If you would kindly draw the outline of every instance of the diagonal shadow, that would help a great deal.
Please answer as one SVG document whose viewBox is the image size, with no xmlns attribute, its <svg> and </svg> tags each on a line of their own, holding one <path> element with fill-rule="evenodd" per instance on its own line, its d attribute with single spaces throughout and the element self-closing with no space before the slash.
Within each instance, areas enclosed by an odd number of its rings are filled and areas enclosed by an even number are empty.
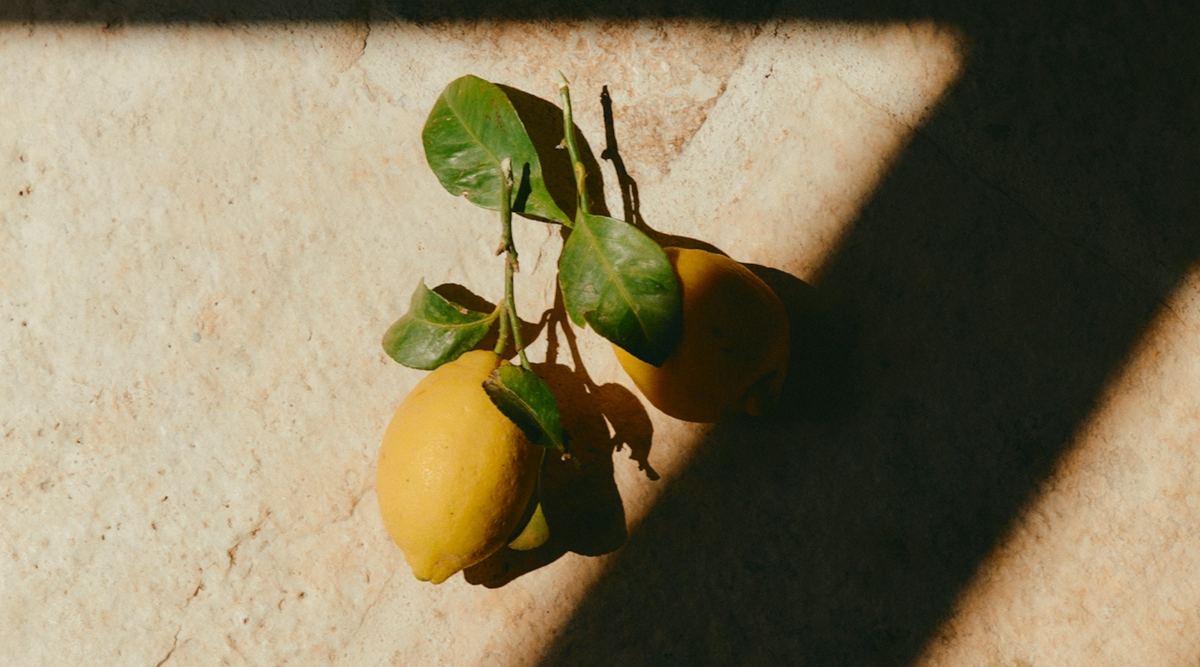
<svg viewBox="0 0 1200 667">
<path fill-rule="evenodd" d="M 1197 132 L 1187 119 L 1200 100 L 1178 62 L 1195 62 L 1195 14 L 1171 16 L 1163 10 L 1134 18 L 1117 5 L 1080 10 L 1054 2 L 1050 7 L 1019 5 L 929 7 L 929 17 L 962 26 L 973 41 L 973 59 L 959 85 L 906 150 L 815 283 L 819 308 L 798 312 L 802 330 L 825 334 L 802 342 L 790 386 L 793 396 L 821 396 L 819 411 L 804 401 L 776 420 L 727 422 L 710 434 L 685 472 L 664 495 L 541 663 L 545 665 L 674 664 L 909 665 L 919 656 L 980 564 L 1055 462 L 1109 378 L 1199 251 Z"/>
<path fill-rule="evenodd" d="M 0 21 L 136 23 L 378 19 L 425 21 L 490 19 L 705 18 L 740 21 L 791 18 L 879 22 L 926 19 L 957 26 L 970 38 L 972 58 L 958 85 L 909 146 L 814 284 L 821 308 L 796 312 L 803 331 L 827 332 L 800 346 L 791 386 L 794 410 L 770 421 L 732 421 L 717 427 L 630 540 L 543 661 L 546 665 L 771 664 L 806 665 L 911 665 L 973 573 L 1051 467 L 1105 385 L 1200 250 L 1200 131 L 1200 98 L 1193 71 L 1200 58 L 1200 8 L 1195 3 L 917 0 L 636 2 L 627 0 L 581 2 L 450 0 L 418 2 L 268 2 L 137 0 L 58 3 L 10 0 L 0 3 Z M 775 275 L 781 291 L 798 290 L 793 278 Z"/>
</svg>

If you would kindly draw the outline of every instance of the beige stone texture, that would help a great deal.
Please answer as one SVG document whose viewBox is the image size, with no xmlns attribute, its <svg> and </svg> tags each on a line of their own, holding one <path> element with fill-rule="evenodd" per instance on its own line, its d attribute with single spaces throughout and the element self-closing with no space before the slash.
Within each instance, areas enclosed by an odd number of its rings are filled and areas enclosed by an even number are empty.
<svg viewBox="0 0 1200 667">
<path fill-rule="evenodd" d="M 1188 18 L 1094 15 L 1061 32 L 1042 14 L 997 16 L 981 10 L 813 14 L 789 10 L 748 23 L 706 18 L 405 21 L 380 10 L 359 21 L 0 23 L 0 663 L 15 665 L 657 665 L 661 664 L 1009 666 L 1194 665 L 1200 658 L 1200 285 L 1194 180 L 1196 90 L 1175 86 Z M 558 392 L 583 468 L 555 461 L 546 472 L 551 542 L 532 553 L 504 552 L 437 587 L 415 580 L 381 524 L 373 486 L 378 442 L 395 407 L 425 373 L 392 363 L 378 343 L 419 282 L 460 285 L 493 304 L 502 294 L 497 217 L 445 192 L 425 164 L 420 131 L 437 94 L 455 77 L 471 73 L 556 104 L 555 69 L 571 79 L 576 122 L 593 158 L 597 206 L 647 227 L 664 243 L 706 244 L 759 268 L 787 304 L 794 334 L 790 384 L 778 416 L 706 425 L 679 423 L 643 402 L 600 338 L 553 311 L 560 229 L 518 218 L 517 304 L 524 320 L 539 325 L 530 357 Z M 622 168 L 610 158 L 600 91 L 607 87 Z M 1115 24 L 1129 29 L 1134 44 L 1098 51 Z"/>
</svg>

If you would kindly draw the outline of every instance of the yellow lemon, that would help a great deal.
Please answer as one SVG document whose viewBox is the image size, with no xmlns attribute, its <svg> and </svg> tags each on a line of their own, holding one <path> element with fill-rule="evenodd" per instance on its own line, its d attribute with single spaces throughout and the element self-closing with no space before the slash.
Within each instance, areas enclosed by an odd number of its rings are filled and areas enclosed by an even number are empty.
<svg viewBox="0 0 1200 667">
<path fill-rule="evenodd" d="M 414 388 L 397 409 L 383 437 L 377 468 L 377 495 L 384 524 L 418 579 L 440 583 L 459 571 L 482 560 L 503 547 L 519 525 L 536 489 L 541 450 L 527 441 L 522 431 L 492 404 L 481 384 L 502 362 L 498 354 L 477 349 L 437 368 Z"/>
<path fill-rule="evenodd" d="M 683 327 L 681 341 L 660 368 L 653 366 L 614 346 L 620 363 L 649 402 L 668 415 L 692 422 L 713 422 L 741 411 L 757 415 L 765 413 L 776 403 L 784 381 L 790 345 L 789 327 L 784 307 L 773 291 L 743 265 L 725 256 L 696 249 L 665 248 L 681 284 Z"/>
</svg>

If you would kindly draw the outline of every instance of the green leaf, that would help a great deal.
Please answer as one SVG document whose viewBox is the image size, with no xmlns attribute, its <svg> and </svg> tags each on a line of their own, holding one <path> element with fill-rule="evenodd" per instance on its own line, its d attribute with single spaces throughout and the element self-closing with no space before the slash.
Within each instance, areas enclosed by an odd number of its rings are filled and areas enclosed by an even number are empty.
<svg viewBox="0 0 1200 667">
<path fill-rule="evenodd" d="M 499 312 L 487 313 L 471 311 L 448 300 L 426 287 L 422 279 L 412 295 L 408 312 L 392 325 L 384 335 L 382 345 L 387 354 L 396 361 L 408 367 L 425 370 L 432 370 L 472 349 L 487 333 Z"/>
<path fill-rule="evenodd" d="M 483 383 L 483 387 L 494 404 L 510 419 L 521 428 L 532 443 L 544 447 L 562 450 L 564 446 L 560 412 L 555 397 L 547 384 L 536 374 L 523 368 L 505 364 L 493 371 Z"/>
<path fill-rule="evenodd" d="M 428 116 L 422 135 L 427 162 L 444 187 L 453 195 L 461 195 L 480 207 L 493 210 L 500 209 L 500 163 L 506 157 L 512 157 L 514 181 L 512 210 L 517 213 L 571 225 L 572 221 L 557 205 L 546 187 L 536 150 L 510 100 L 497 85 L 468 74 L 450 83 L 441 94 Z"/>
<path fill-rule="evenodd" d="M 630 224 L 607 217 L 580 213 L 560 256 L 559 278 L 567 311 L 573 321 L 580 326 L 588 324 L 600 335 L 647 363 L 661 365 L 674 348 L 681 334 L 682 320 L 681 294 L 678 279 L 666 254 L 659 245 Z"/>
</svg>

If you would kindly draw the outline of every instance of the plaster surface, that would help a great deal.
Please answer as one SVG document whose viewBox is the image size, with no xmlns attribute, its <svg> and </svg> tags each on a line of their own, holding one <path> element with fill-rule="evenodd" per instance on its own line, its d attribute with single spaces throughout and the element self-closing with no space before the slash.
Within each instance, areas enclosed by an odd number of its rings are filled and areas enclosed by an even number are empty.
<svg viewBox="0 0 1200 667">
<path fill-rule="evenodd" d="M 336 22 L 92 25 L 14 22 L 0 26 L 0 533 L 0 646 L 12 665 L 417 665 L 656 664 L 1191 665 L 1200 657 L 1200 502 L 1195 445 L 1200 434 L 1200 290 L 1194 195 L 1178 189 L 1195 165 L 1155 150 L 1179 137 L 1196 90 L 1164 96 L 1176 72 L 1147 57 L 1102 73 L 1116 83 L 1139 83 L 1135 105 L 1119 93 L 1105 112 L 1083 64 L 1004 68 L 1109 34 L 1086 20 L 1075 36 L 1026 39 L 1021 25 L 986 30 L 934 14 L 882 20 L 780 18 L 730 24 L 716 19 L 408 22 L 381 15 Z M 559 229 L 518 220 L 518 309 L 538 334 L 530 355 L 558 392 L 584 467 L 554 464 L 549 473 L 550 544 L 525 555 L 507 551 L 437 587 L 415 580 L 381 525 L 373 487 L 378 442 L 395 406 L 425 373 L 393 364 L 378 343 L 418 282 L 456 284 L 493 303 L 502 293 L 496 217 L 444 192 L 423 161 L 420 128 L 443 85 L 468 72 L 557 104 L 556 68 L 571 79 L 576 122 L 592 156 L 594 197 L 613 216 L 641 223 L 661 242 L 709 245 L 759 269 L 788 305 L 795 337 L 789 392 L 778 416 L 706 426 L 677 422 L 644 403 L 600 339 L 553 311 Z M 1059 84 L 1075 102 L 1053 103 Z"/>
</svg>

